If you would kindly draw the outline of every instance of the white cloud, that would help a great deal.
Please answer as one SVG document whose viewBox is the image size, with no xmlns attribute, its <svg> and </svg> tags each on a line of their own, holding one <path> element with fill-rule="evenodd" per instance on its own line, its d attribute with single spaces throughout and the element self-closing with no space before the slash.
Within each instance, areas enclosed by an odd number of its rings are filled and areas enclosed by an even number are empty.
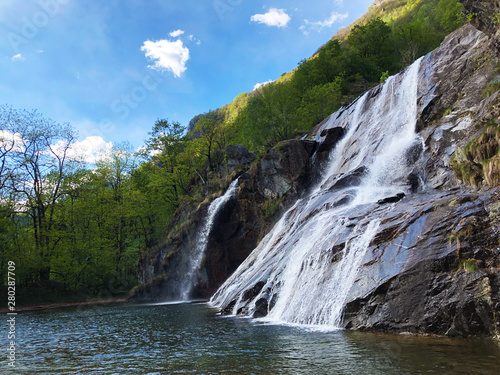
<svg viewBox="0 0 500 375">
<path fill-rule="evenodd" d="M 265 24 L 269 26 L 286 27 L 291 18 L 285 11 L 284 9 L 271 8 L 267 13 L 263 14 L 256 14 L 251 17 L 251 21 Z"/>
<path fill-rule="evenodd" d="M 156 42 L 148 41 L 144 42 L 144 44 L 141 48 L 141 50 L 146 52 L 144 55 L 154 61 L 154 65 L 149 65 L 150 68 L 160 71 L 170 71 L 179 78 L 186 69 L 186 63 L 189 59 L 189 49 L 184 46 L 181 40 L 172 41 L 166 40 L 161 40 Z"/>
<path fill-rule="evenodd" d="M 97 161 L 110 158 L 113 148 L 113 142 L 107 142 L 100 136 L 89 136 L 82 141 L 74 143 L 68 151 L 67 153 L 67 157 L 72 160 L 82 161 L 88 163 L 96 163 Z M 60 142 L 56 145 L 56 151 L 59 147 L 62 151 L 64 143 Z"/>
<path fill-rule="evenodd" d="M 21 54 L 17 54 L 15 55 L 10 59 L 13 61 L 24 61 L 25 59 Z"/>
<path fill-rule="evenodd" d="M 336 23 L 348 17 L 348 13 L 341 14 L 334 11 L 331 13 L 330 17 L 322 21 L 312 22 L 306 19 L 303 23 L 306 23 L 299 28 L 305 33 L 303 34 L 308 34 L 312 31 L 316 31 L 319 32 L 326 28 L 330 28 Z"/>
<path fill-rule="evenodd" d="M 253 88 L 253 90 L 256 90 L 268 84 L 273 82 L 273 80 L 271 80 L 264 82 L 255 84 Z"/>
<path fill-rule="evenodd" d="M 190 41 L 194 41 L 197 45 L 201 45 L 201 41 L 192 35 L 189 35 L 188 38 Z"/>
<path fill-rule="evenodd" d="M 18 152 L 22 152 L 23 148 L 23 140 L 20 134 L 18 133 L 13 133 L 7 130 L 0 130 L 0 149 L 5 149 L 3 150 L 11 149 L 11 151 Z"/>
<path fill-rule="evenodd" d="M 184 31 L 179 29 L 175 31 L 174 31 L 169 34 L 171 37 L 175 38 L 179 37 L 179 36 L 184 34 Z"/>
<path fill-rule="evenodd" d="M 67 151 L 66 155 L 69 160 L 81 161 L 89 163 L 94 163 L 100 160 L 109 158 L 113 149 L 113 142 L 105 142 L 101 136 L 89 136 L 82 141 L 73 143 Z M 12 133 L 6 130 L 0 130 L 0 149 L 10 149 L 15 152 L 23 152 L 24 149 L 23 140 L 19 133 Z M 66 141 L 61 140 L 51 146 L 52 149 L 57 155 L 62 156 L 67 145 Z M 46 154 L 51 155 L 48 150 Z"/>
</svg>

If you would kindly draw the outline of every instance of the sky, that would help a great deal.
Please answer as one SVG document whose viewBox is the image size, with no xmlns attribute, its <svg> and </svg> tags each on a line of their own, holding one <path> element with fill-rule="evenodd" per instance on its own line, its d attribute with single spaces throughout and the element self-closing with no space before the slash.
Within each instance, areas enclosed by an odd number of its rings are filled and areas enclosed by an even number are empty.
<svg viewBox="0 0 500 375">
<path fill-rule="evenodd" d="M 142 146 L 157 119 L 169 119 L 187 126 L 191 118 L 229 103 L 242 92 L 250 92 L 259 84 L 278 79 L 281 74 L 293 70 L 302 59 L 309 57 L 338 30 L 348 25 L 365 13 L 373 0 L 320 0 L 316 1 L 290 0 L 260 1 L 256 0 L 0 0 L 0 105 L 9 105 L 16 109 L 35 109 L 59 123 L 69 122 L 79 133 L 79 147 L 85 149 L 108 149 L 113 144 L 128 142 L 135 148 Z"/>
</svg>

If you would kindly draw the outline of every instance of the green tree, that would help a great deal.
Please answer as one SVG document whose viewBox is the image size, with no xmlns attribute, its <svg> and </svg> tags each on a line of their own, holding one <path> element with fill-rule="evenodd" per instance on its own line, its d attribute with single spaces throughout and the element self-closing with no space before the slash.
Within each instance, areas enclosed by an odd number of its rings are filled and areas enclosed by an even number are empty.
<svg viewBox="0 0 500 375">
<path fill-rule="evenodd" d="M 40 281 L 49 281 L 51 272 L 51 258 L 56 251 L 61 238 L 60 229 L 55 225 L 56 210 L 60 200 L 66 192 L 63 188 L 63 182 L 66 175 L 74 166 L 68 156 L 68 152 L 77 137 L 74 131 L 68 124 L 59 124 L 44 118 L 35 111 L 16 111 L 4 108 L 2 118 L 7 119 L 4 123 L 5 128 L 4 133 L 10 133 L 12 137 L 10 149 L 3 147 L 2 160 L 4 181 L 2 191 L 2 197 L 8 194 L 10 199 L 14 201 L 21 215 L 26 215 L 30 218 L 31 231 L 34 241 L 34 250 L 37 257 L 38 277 Z"/>
<path fill-rule="evenodd" d="M 275 83 L 269 84 L 261 88 L 261 93 L 250 100 L 248 107 L 248 127 L 253 127 L 253 133 L 258 139 L 261 146 L 265 145 L 264 141 L 274 144 L 283 140 L 289 139 L 296 128 L 296 111 L 298 98 L 292 86 L 286 83 Z"/>
<path fill-rule="evenodd" d="M 379 18 L 378 18 L 362 26 L 356 25 L 352 30 L 348 37 L 347 42 L 350 47 L 356 51 L 364 59 L 370 60 L 383 70 L 392 70 L 397 69 L 395 62 L 395 47 L 391 27 Z"/>
<path fill-rule="evenodd" d="M 463 12 L 463 5 L 457 0 L 440 0 L 435 10 L 436 18 L 442 28 L 447 32 L 451 32 L 462 26 L 465 22 L 465 16 Z"/>
<path fill-rule="evenodd" d="M 339 76 L 332 82 L 310 88 L 302 98 L 301 106 L 298 110 L 298 125 L 303 129 L 309 129 L 320 122 L 329 115 L 337 110 L 342 105 L 342 93 L 343 77 Z"/>
</svg>

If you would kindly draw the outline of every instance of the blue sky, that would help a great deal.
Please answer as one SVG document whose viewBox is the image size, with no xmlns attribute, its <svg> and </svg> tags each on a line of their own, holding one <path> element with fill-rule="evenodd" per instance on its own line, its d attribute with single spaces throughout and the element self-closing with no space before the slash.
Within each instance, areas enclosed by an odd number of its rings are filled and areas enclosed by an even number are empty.
<svg viewBox="0 0 500 375">
<path fill-rule="evenodd" d="M 143 144 L 156 119 L 165 118 L 187 125 L 192 116 L 226 105 L 238 94 L 251 91 L 256 84 L 277 79 L 283 73 L 294 69 L 300 60 L 309 57 L 339 29 L 348 25 L 365 12 L 373 0 L 275 1 L 225 0 L 0 0 L 0 104 L 7 104 L 19 109 L 37 109 L 47 117 L 59 122 L 70 122 L 79 132 L 81 140 L 90 148 L 109 142 L 117 143 L 127 141 L 137 148 Z"/>
</svg>

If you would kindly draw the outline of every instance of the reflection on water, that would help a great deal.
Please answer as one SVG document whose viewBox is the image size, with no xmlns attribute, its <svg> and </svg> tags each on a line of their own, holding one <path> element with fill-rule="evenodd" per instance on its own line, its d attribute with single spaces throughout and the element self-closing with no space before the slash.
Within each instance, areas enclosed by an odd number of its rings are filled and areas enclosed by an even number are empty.
<svg viewBox="0 0 500 375">
<path fill-rule="evenodd" d="M 20 313 L 17 318 L 17 361 L 16 374 L 253 374 L 439 374 L 497 374 L 500 367 L 500 346 L 495 341 L 413 337 L 349 332 L 315 332 L 293 327 L 278 326 L 259 323 L 246 319 L 216 317 L 215 311 L 203 303 L 191 304 L 90 306 Z M 7 337 L 3 334 L 0 341 L 1 348 L 7 348 Z M 2 372 L 6 367 L 6 362 L 2 361 Z"/>
</svg>

